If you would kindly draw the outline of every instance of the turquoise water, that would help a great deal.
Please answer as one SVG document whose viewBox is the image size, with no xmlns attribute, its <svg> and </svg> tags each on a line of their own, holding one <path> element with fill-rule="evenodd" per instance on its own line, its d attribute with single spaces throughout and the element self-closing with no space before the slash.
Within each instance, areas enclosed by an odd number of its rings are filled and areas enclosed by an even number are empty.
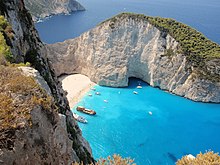
<svg viewBox="0 0 220 165">
<path fill-rule="evenodd" d="M 138 165 L 146 165 L 150 164 L 155 165 L 168 164 L 172 164 L 183 155 L 191 153 L 195 155 L 201 151 L 203 152 L 210 149 L 220 153 L 220 104 L 207 104 L 194 102 L 181 97 L 179 97 L 149 86 L 143 82 L 141 83 L 143 87 L 142 89 L 137 89 L 138 81 L 137 79 L 131 79 L 130 84 L 128 88 L 113 88 L 96 86 L 96 91 L 102 92 L 100 96 L 94 95 L 90 97 L 86 95 L 78 105 L 82 105 L 95 110 L 98 114 L 95 116 L 91 116 L 77 112 L 88 120 L 88 124 L 79 124 L 84 136 L 89 142 L 92 148 L 94 157 L 96 158 L 105 157 L 117 153 L 125 157 L 132 157 Z M 133 94 L 133 91 L 138 91 L 137 95 Z M 88 93 L 95 93 L 93 90 Z M 108 100 L 108 103 L 107 103 L 102 100 Z M 152 115 L 148 114 L 152 111 Z"/>
<path fill-rule="evenodd" d="M 136 89 L 139 80 L 132 79 L 129 88 L 112 88 L 96 86 L 97 90 L 101 92 L 101 96 L 94 95 L 93 97 L 85 96 L 79 104 L 93 109 L 97 112 L 97 116 L 90 116 L 77 112 L 88 120 L 88 124 L 79 124 L 84 136 L 90 143 L 95 158 L 104 157 L 117 153 L 125 157 L 131 156 L 138 165 L 160 165 L 173 164 L 176 160 L 189 153 L 194 154 L 210 149 L 220 153 L 220 104 L 210 104 L 198 103 L 179 97 L 149 86 L 142 82 L 143 89 Z M 116 14 L 123 12 L 131 12 L 142 13 L 153 16 L 170 17 L 187 24 L 195 28 L 203 33 L 210 39 L 216 42 L 220 43 L 220 0 L 185 0 L 183 1 L 173 0 L 110 0 L 106 1 L 100 0 L 78 0 L 87 10 L 83 12 L 76 12 L 69 16 L 59 15 L 36 25 L 42 40 L 47 43 L 53 43 L 78 36 L 84 32 L 94 27 L 102 21 Z M 133 90 L 138 91 L 138 95 L 133 94 Z M 103 102 L 108 99 L 108 103 Z M 154 115 L 149 115 L 150 111 Z"/>
</svg>

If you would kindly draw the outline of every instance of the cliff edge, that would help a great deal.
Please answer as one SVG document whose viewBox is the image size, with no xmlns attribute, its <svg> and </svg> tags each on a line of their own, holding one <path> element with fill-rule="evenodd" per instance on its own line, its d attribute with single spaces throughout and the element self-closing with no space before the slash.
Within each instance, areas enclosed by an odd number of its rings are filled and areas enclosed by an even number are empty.
<svg viewBox="0 0 220 165">
<path fill-rule="evenodd" d="M 153 86 L 196 101 L 220 103 L 220 46 L 207 39 L 206 37 L 194 29 L 188 26 L 178 22 L 172 19 L 156 17 L 150 17 L 138 14 L 128 13 L 122 13 L 98 25 L 98 26 L 75 39 L 66 40 L 65 42 L 47 45 L 47 51 L 48 57 L 55 69 L 56 75 L 76 73 L 87 75 L 93 81 L 100 85 L 116 87 L 120 87 L 127 86 L 129 77 L 134 77 L 139 78 Z"/>
<path fill-rule="evenodd" d="M 89 144 L 82 136 L 82 133 L 74 119 L 64 92 L 45 53 L 45 47 L 39 38 L 30 14 L 25 8 L 23 0 L 1 0 L 0 3 L 0 76 L 0 125 L 0 164 L 70 164 L 73 162 L 82 162 L 86 164 L 94 162 Z M 32 67 L 17 67 L 25 63 L 29 63 Z"/>
<path fill-rule="evenodd" d="M 32 17 L 35 22 L 50 16 L 52 15 L 63 14 L 69 14 L 74 11 L 82 11 L 86 9 L 80 4 L 80 3 L 75 0 L 24 0 L 26 8 L 29 10 L 32 15 Z"/>
</svg>

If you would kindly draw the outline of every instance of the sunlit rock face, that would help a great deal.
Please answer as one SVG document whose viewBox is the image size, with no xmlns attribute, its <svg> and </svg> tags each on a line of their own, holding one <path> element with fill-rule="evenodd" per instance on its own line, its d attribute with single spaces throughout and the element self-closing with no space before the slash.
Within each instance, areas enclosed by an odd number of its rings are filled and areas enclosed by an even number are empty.
<svg viewBox="0 0 220 165">
<path fill-rule="evenodd" d="M 80 73 L 88 76 L 93 81 L 103 86 L 122 87 L 128 85 L 128 77 L 134 77 L 139 78 L 145 81 L 154 87 L 158 87 L 173 93 L 196 101 L 211 102 L 220 102 L 220 83 L 205 79 L 196 74 L 194 67 L 187 61 L 186 56 L 182 53 L 180 44 L 170 35 L 166 32 L 162 31 L 155 27 L 147 21 L 142 19 L 134 19 L 128 16 L 124 16 L 117 20 L 111 19 L 102 23 L 93 29 L 83 34 L 77 38 L 64 41 L 64 42 L 52 44 L 47 46 L 47 51 L 48 57 L 55 69 L 55 73 L 59 75 L 63 74 Z M 216 74 L 220 75 L 220 73 L 215 61 L 209 65 Z"/>
<path fill-rule="evenodd" d="M 25 5 L 32 15 L 33 20 L 36 21 L 40 20 L 53 15 L 62 14 L 69 14 L 74 11 L 81 11 L 86 9 L 78 2 L 74 0 L 24 0 L 25 4 Z"/>
</svg>

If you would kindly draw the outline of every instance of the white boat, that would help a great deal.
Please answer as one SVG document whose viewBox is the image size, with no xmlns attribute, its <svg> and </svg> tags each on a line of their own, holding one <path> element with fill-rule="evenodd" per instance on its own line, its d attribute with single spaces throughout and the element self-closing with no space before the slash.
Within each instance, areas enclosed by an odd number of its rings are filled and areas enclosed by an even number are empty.
<svg viewBox="0 0 220 165">
<path fill-rule="evenodd" d="M 147 113 L 150 115 L 154 114 L 150 111 Z"/>
<path fill-rule="evenodd" d="M 82 123 L 87 123 L 88 122 L 84 117 L 77 115 L 79 114 L 73 113 L 73 115 L 74 119 Z"/>
<path fill-rule="evenodd" d="M 143 87 L 139 85 L 138 84 L 137 88 L 140 89 Z"/>
<path fill-rule="evenodd" d="M 95 88 L 91 88 L 91 90 L 96 91 L 96 89 Z"/>
<path fill-rule="evenodd" d="M 99 92 L 94 93 L 97 95 L 101 95 L 101 93 Z"/>
<path fill-rule="evenodd" d="M 138 94 L 138 92 L 137 91 L 133 91 L 133 94 Z"/>
</svg>

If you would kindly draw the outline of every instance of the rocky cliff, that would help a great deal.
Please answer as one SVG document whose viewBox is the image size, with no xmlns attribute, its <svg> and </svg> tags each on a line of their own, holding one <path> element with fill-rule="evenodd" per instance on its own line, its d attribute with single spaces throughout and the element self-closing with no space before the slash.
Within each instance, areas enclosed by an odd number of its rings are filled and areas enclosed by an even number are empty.
<svg viewBox="0 0 220 165">
<path fill-rule="evenodd" d="M 37 70 L 29 69 L 22 69 L 26 77 L 30 75 L 34 78 L 28 79 L 22 78 L 23 76 L 16 70 L 11 69 L 14 65 L 7 67 L 0 66 L 1 76 L 0 89 L 1 103 L 0 108 L 2 113 L 0 123 L 0 163 L 7 164 L 43 164 L 69 164 L 74 161 L 81 161 L 85 163 L 89 163 L 93 161 L 91 154 L 91 150 L 87 142 L 82 136 L 81 132 L 77 124 L 73 118 L 66 98 L 65 93 L 62 89 L 61 84 L 57 79 L 45 53 L 45 47 L 41 42 L 35 29 L 30 15 L 25 8 L 23 0 L 0 0 L 0 14 L 4 16 L 11 26 L 13 35 L 9 36 L 1 30 L 5 38 L 7 45 L 10 46 L 12 54 L 11 63 L 24 63 L 28 62 Z M 40 88 L 34 85 L 33 79 L 40 84 Z M 43 92 L 42 88 L 45 88 L 47 95 Z M 32 85 L 30 87 L 29 81 Z"/>
<path fill-rule="evenodd" d="M 127 86 L 129 77 L 134 77 L 142 79 L 154 87 L 158 87 L 173 93 L 196 101 L 211 102 L 220 102 L 220 49 L 219 45 L 208 40 L 200 33 L 186 25 L 177 22 L 171 19 L 165 19 L 157 17 L 149 17 L 142 15 L 123 13 L 100 24 L 93 29 L 83 34 L 78 38 L 65 41 L 65 42 L 48 45 L 48 57 L 55 69 L 57 76 L 65 73 L 69 74 L 74 73 L 80 73 L 88 76 L 93 81 L 100 85 L 116 87 L 120 87 Z"/>
<path fill-rule="evenodd" d="M 24 0 L 26 6 L 30 11 L 32 15 L 34 21 L 39 21 L 37 20 L 43 19 L 52 15 L 61 14 L 68 14 L 74 11 L 81 11 L 86 9 L 81 5 L 81 4 L 74 0 Z"/>
</svg>

